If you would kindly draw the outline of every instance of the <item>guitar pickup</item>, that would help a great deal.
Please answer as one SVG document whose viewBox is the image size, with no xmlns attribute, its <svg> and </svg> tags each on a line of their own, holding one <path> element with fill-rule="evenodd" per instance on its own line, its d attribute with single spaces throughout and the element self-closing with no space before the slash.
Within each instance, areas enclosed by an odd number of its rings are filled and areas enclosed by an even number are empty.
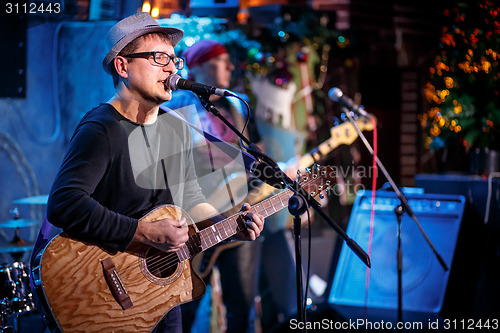
<svg viewBox="0 0 500 333">
<path fill-rule="evenodd" d="M 105 279 L 112 294 L 116 301 L 119 303 L 123 310 L 125 310 L 133 306 L 133 304 L 120 276 L 116 267 L 110 258 L 107 258 L 101 261 L 103 267 Z"/>
</svg>

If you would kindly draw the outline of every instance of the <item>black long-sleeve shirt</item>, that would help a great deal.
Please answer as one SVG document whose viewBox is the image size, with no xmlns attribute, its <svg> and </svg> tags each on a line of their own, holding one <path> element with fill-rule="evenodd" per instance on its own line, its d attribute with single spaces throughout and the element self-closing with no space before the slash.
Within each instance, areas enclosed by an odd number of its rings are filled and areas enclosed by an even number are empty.
<svg viewBox="0 0 500 333">
<path fill-rule="evenodd" d="M 156 206 L 163 204 L 174 204 L 188 211 L 197 204 L 205 201 L 197 182 L 193 164 L 191 135 L 189 127 L 179 119 L 162 111 L 155 123 L 151 125 L 141 125 L 128 120 L 109 104 L 102 104 L 86 114 L 77 127 L 50 193 L 47 210 L 48 220 L 74 238 L 96 244 L 113 250 L 124 251 L 129 244 L 136 230 L 139 218 Z"/>
</svg>

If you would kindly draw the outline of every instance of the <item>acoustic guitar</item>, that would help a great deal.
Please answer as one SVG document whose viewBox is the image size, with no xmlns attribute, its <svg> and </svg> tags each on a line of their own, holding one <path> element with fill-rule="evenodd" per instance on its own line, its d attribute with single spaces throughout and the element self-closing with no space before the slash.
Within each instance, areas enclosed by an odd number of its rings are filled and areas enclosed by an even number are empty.
<svg viewBox="0 0 500 333">
<path fill-rule="evenodd" d="M 96 333 L 107 332 L 151 332 L 161 319 L 174 307 L 202 296 L 205 290 L 205 285 L 202 280 L 191 268 L 191 258 L 231 237 L 246 227 L 244 216 L 247 212 L 239 212 L 198 232 L 187 213 L 180 208 L 172 205 L 163 205 L 152 210 L 140 220 L 150 222 L 165 218 L 179 219 L 185 216 L 190 225 L 190 238 L 179 250 L 171 252 L 163 252 L 153 247 L 138 243 L 131 245 L 126 252 L 111 252 L 101 247 L 76 240 L 63 233 L 53 238 L 36 257 L 33 263 L 31 272 L 37 294 L 40 300 L 49 327 L 52 331 Z M 334 183 L 336 176 L 332 167 L 321 167 L 306 176 L 299 182 L 311 197 L 315 197 Z M 286 207 L 293 192 L 290 188 L 251 207 L 250 212 L 256 212 L 266 217 Z"/>
</svg>

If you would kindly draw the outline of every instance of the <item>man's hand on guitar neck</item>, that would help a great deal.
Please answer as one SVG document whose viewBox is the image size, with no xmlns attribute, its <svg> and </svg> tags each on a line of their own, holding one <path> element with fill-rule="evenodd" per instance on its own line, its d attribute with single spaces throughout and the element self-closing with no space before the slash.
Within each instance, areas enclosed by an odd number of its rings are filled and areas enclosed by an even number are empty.
<svg viewBox="0 0 500 333">
<path fill-rule="evenodd" d="M 235 240 L 249 241 L 253 241 L 259 236 L 263 229 L 264 225 L 264 218 L 261 214 L 248 212 L 244 215 L 248 228 L 239 232 L 231 238 Z M 241 209 L 242 212 L 249 211 L 251 207 L 248 203 L 245 203 Z"/>
<path fill-rule="evenodd" d="M 204 229 L 219 221 L 220 221 L 226 218 L 218 212 L 213 206 L 207 203 L 203 203 L 194 207 L 188 214 L 195 220 L 202 221 L 195 224 L 201 229 Z M 259 237 L 264 225 L 264 217 L 260 214 L 252 212 L 244 214 L 247 221 L 248 229 L 238 233 L 229 239 L 233 240 L 252 241 Z M 245 212 L 250 210 L 251 206 L 246 202 L 241 208 L 240 212 Z M 212 218 L 203 220 L 202 216 L 213 216 Z"/>
<path fill-rule="evenodd" d="M 139 221 L 133 240 L 134 241 L 146 244 L 154 247 L 166 252 L 169 251 L 174 251 L 180 248 L 188 239 L 188 226 L 184 217 L 179 220 L 175 220 L 168 218 L 150 222 Z"/>
<path fill-rule="evenodd" d="M 134 235 L 132 243 L 137 242 L 143 243 L 154 247 L 166 252 L 178 250 L 189 238 L 188 231 L 188 227 L 185 217 L 178 220 L 167 218 L 149 222 L 139 220 L 137 229 Z M 257 213 L 249 212 L 243 215 L 246 221 L 248 228 L 239 232 L 231 238 L 235 240 L 252 241 L 259 237 L 264 225 L 264 217 Z M 203 213 L 216 212 L 215 208 L 205 203 L 197 205 L 191 212 L 197 216 Z M 245 212 L 250 210 L 250 205 L 246 203 L 242 207 L 241 211 Z M 203 228 L 209 226 L 202 223 L 199 227 Z M 211 220 L 204 220 L 206 222 Z"/>
</svg>

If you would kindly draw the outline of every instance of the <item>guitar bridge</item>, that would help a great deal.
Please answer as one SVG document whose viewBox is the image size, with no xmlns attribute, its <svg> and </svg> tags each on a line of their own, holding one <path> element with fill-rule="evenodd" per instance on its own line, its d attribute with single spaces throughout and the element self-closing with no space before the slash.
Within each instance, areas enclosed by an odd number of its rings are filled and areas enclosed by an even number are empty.
<svg viewBox="0 0 500 333">
<path fill-rule="evenodd" d="M 119 303 L 123 310 L 125 310 L 133 306 L 133 304 L 120 276 L 116 267 L 110 258 L 106 258 L 101 262 L 103 267 L 105 279 L 112 294 L 116 301 Z"/>
</svg>

